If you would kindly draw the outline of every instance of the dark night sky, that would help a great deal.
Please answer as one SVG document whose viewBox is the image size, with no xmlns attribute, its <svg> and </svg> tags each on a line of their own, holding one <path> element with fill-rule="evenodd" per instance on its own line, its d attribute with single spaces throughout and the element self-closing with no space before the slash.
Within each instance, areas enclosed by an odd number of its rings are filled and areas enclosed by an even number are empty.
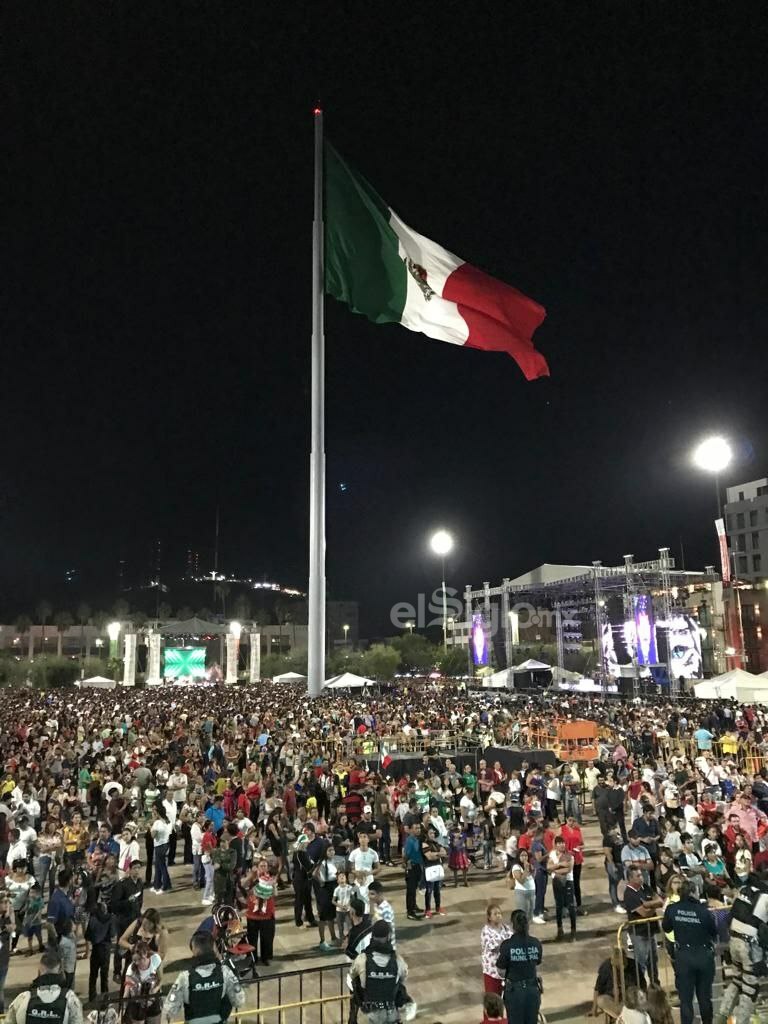
<svg viewBox="0 0 768 1024">
<path fill-rule="evenodd" d="M 626 550 L 648 559 L 661 544 L 685 548 L 689 568 L 715 559 L 712 482 L 689 467 L 689 448 L 705 431 L 725 432 L 740 449 L 730 483 L 768 472 L 766 343 L 768 279 L 766 197 L 766 23 L 758 5 L 614 3 L 382 4 L 377 18 L 368 4 L 37 3 L 6 3 L 2 14 L 6 187 L 2 233 L 3 457 L 0 467 L 0 604 L 9 611 L 30 610 L 41 595 L 63 603 L 65 567 L 80 567 L 85 586 L 112 586 L 121 555 L 136 574 L 148 563 L 153 537 L 163 539 L 165 576 L 180 574 L 187 546 L 201 550 L 201 568 L 210 569 L 215 502 L 222 505 L 221 566 L 304 586 L 307 562 L 312 106 L 321 100 L 329 138 L 413 227 L 540 301 L 549 311 L 536 343 L 551 363 L 551 380 L 527 384 L 509 357 L 453 348 L 392 326 L 376 327 L 328 300 L 328 572 L 331 595 L 361 601 L 363 631 L 384 631 L 389 604 L 434 586 L 439 572 L 425 545 L 431 526 L 454 529 L 460 546 L 447 575 L 455 586 L 516 574 L 545 561 L 616 561 Z"/>
</svg>

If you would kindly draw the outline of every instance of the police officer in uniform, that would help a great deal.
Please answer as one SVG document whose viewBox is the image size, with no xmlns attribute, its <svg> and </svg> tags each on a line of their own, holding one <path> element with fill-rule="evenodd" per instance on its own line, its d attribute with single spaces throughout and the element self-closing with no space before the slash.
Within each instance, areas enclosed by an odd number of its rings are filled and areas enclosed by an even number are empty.
<svg viewBox="0 0 768 1024">
<path fill-rule="evenodd" d="M 723 995 L 718 1014 L 718 1024 L 723 1024 L 732 1013 L 735 1018 L 735 1024 L 748 1024 L 755 1010 L 760 977 L 768 973 L 768 870 L 762 868 L 759 873 L 751 875 L 733 903 L 730 930 L 729 950 L 732 968 L 732 981 Z"/>
<path fill-rule="evenodd" d="M 353 989 L 353 1000 L 365 1013 L 369 1024 L 397 1024 L 401 1018 L 400 1006 L 407 974 L 407 965 L 395 952 L 391 944 L 390 925 L 381 919 L 373 924 L 370 944 L 354 961 L 350 973 Z M 403 1005 L 403 1019 L 408 1020 L 415 1016 L 416 1006 L 410 1002 Z"/>
<path fill-rule="evenodd" d="M 528 935 L 528 920 L 524 911 L 516 910 L 511 914 L 512 937 L 502 943 L 496 967 L 505 975 L 504 1000 L 510 1024 L 537 1024 L 541 998 L 541 985 L 535 969 L 542 961 L 542 946 L 539 940 Z"/>
<path fill-rule="evenodd" d="M 241 1009 L 245 1002 L 245 996 L 239 980 L 231 969 L 220 962 L 214 951 L 213 939 L 210 933 L 198 932 L 193 935 L 190 946 L 194 959 L 194 967 L 179 973 L 163 1005 L 162 1018 L 166 1021 L 178 1019 L 182 1012 L 185 1020 L 191 1024 L 221 1024 L 228 1019 L 232 1009 Z"/>
<path fill-rule="evenodd" d="M 664 914 L 662 926 L 664 932 L 674 932 L 676 982 L 679 995 L 681 1024 L 693 1024 L 694 1016 L 693 1005 L 694 991 L 697 997 L 702 1024 L 712 1024 L 713 1018 L 712 990 L 715 974 L 715 960 L 714 949 L 717 936 L 717 930 L 714 917 L 705 904 L 700 903 L 691 884 L 687 881 L 681 886 L 679 902 L 668 905 Z"/>
<path fill-rule="evenodd" d="M 9 1007 L 5 1018 L 6 1024 L 83 1024 L 82 1004 L 74 992 L 65 985 L 58 954 L 54 951 L 46 951 L 41 958 L 38 976 L 29 988 L 16 997 Z"/>
</svg>

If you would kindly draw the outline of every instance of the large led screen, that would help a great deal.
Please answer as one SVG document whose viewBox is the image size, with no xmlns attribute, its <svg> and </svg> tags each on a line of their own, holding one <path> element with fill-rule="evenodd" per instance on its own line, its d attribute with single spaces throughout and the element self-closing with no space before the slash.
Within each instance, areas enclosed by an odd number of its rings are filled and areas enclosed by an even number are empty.
<svg viewBox="0 0 768 1024">
<path fill-rule="evenodd" d="M 633 675 L 633 664 L 639 666 L 641 676 L 647 676 L 651 667 L 660 664 L 667 664 L 669 678 L 700 678 L 702 674 L 702 662 L 700 630 L 695 618 L 685 613 L 675 612 L 669 622 L 655 618 L 652 597 L 648 595 L 638 595 L 633 598 L 633 618 L 626 619 L 622 598 L 612 597 L 607 603 L 601 633 L 602 646 L 609 673 L 614 677 Z"/>
<path fill-rule="evenodd" d="M 205 674 L 205 666 L 206 648 L 202 647 L 165 648 L 165 661 L 164 676 L 171 679 L 180 678 L 202 678 Z"/>
</svg>

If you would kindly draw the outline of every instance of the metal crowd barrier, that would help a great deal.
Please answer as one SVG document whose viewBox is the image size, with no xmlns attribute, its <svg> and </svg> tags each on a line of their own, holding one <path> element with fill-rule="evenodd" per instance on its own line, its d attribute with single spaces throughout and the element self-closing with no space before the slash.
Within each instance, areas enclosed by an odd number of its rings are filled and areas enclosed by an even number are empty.
<svg viewBox="0 0 768 1024">
<path fill-rule="evenodd" d="M 625 956 L 631 963 L 629 974 L 634 976 L 635 987 L 642 987 L 641 969 L 635 957 L 635 939 L 638 935 L 654 945 L 659 980 L 663 989 L 670 994 L 675 991 L 674 966 L 670 958 L 667 942 L 661 929 L 662 916 L 656 916 L 636 921 L 624 921 L 617 930 L 616 945 L 612 959 L 615 999 L 624 1005 L 626 990 L 626 974 L 623 968 Z M 644 982 L 649 983 L 652 979 L 646 973 Z M 650 928 L 658 924 L 657 931 Z"/>
<path fill-rule="evenodd" d="M 241 1019 L 248 1024 L 328 1024 L 346 1024 L 350 994 L 346 984 L 346 976 L 350 965 L 348 961 L 343 963 L 322 966 L 257 978 L 245 987 L 247 1004 L 245 1008 L 234 1013 L 230 1019 L 236 1023 Z M 183 1020 L 173 1024 L 184 1024 Z"/>
</svg>

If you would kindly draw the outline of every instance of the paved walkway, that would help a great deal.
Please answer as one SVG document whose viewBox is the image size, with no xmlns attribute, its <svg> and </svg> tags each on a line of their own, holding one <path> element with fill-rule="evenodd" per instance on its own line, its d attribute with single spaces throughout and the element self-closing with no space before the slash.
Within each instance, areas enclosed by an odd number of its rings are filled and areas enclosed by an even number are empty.
<svg viewBox="0 0 768 1024">
<path fill-rule="evenodd" d="M 387 868 L 380 875 L 396 913 L 398 949 L 409 965 L 408 989 L 419 1005 L 418 1021 L 464 1024 L 482 1020 L 482 984 L 479 935 L 485 920 L 485 907 L 489 901 L 500 902 L 507 919 L 513 905 L 501 873 L 471 870 L 469 888 L 454 888 L 450 882 L 442 900 L 448 916 L 415 922 L 406 919 L 404 878 L 399 868 Z M 531 928 L 544 945 L 543 979 L 544 985 L 543 1009 L 548 1020 L 568 1024 L 585 1019 L 598 965 L 604 959 L 624 918 L 614 913 L 607 899 L 607 882 L 602 863 L 599 832 L 595 824 L 588 822 L 585 828 L 587 857 L 582 876 L 582 890 L 587 917 L 579 917 L 577 942 L 555 943 L 555 922 Z M 147 892 L 145 905 L 158 907 L 170 932 L 170 949 L 165 972 L 166 982 L 173 977 L 188 954 L 188 941 L 196 923 L 206 916 L 207 909 L 200 905 L 200 894 L 191 888 L 191 868 L 178 866 L 171 870 L 175 890 L 164 897 Z M 316 947 L 319 940 L 316 930 L 297 929 L 293 922 L 291 889 L 279 896 L 274 960 L 270 968 L 261 968 L 265 975 L 293 971 L 304 967 L 347 962 L 343 955 L 319 953 Z M 6 1004 L 35 977 L 37 959 L 16 955 L 12 958 L 6 990 Z M 75 986 L 82 998 L 87 997 L 88 964 L 82 960 L 78 965 Z M 262 990 L 261 1005 L 271 1005 L 276 997 L 276 984 Z M 339 1015 L 327 1013 L 324 1024 L 337 1020 Z M 254 990 L 249 990 L 249 1005 L 255 1006 Z M 305 1024 L 319 1018 L 305 1014 Z M 547 907 L 554 907 L 548 890 Z M 326 994 L 336 990 L 329 982 Z M 286 1014 L 286 1024 L 294 1020 Z"/>
</svg>

